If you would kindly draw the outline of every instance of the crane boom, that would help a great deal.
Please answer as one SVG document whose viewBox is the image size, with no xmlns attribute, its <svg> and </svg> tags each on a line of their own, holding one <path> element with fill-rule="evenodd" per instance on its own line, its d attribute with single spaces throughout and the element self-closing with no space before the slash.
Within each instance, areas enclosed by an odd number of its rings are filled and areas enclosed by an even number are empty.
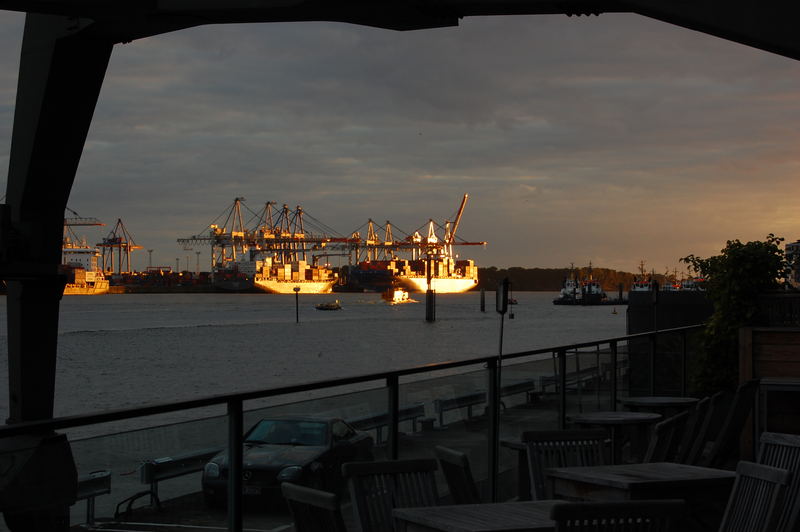
<svg viewBox="0 0 800 532">
<path fill-rule="evenodd" d="M 448 244 L 452 244 L 455 238 L 456 232 L 465 208 L 466 204 L 468 200 L 468 194 L 465 193 L 455 219 L 452 230 L 449 236 Z"/>
</svg>

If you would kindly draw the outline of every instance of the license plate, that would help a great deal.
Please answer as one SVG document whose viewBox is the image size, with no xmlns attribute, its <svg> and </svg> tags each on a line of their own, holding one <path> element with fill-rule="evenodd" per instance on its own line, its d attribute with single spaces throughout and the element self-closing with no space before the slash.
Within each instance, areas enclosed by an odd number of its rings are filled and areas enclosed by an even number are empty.
<svg viewBox="0 0 800 532">
<path fill-rule="evenodd" d="M 261 488 L 257 486 L 243 486 L 243 494 L 246 495 L 260 495 L 261 493 Z"/>
</svg>

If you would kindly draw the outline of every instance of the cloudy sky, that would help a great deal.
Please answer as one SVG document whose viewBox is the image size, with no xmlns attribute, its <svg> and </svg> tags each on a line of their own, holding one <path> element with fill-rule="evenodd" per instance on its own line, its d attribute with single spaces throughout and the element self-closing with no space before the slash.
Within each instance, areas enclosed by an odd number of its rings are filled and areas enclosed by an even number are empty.
<svg viewBox="0 0 800 532">
<path fill-rule="evenodd" d="M 335 23 L 262 24 L 201 27 L 115 46 L 69 205 L 78 214 L 98 217 L 109 226 L 81 232 L 97 240 L 121 217 L 138 244 L 153 250 L 153 264 L 171 265 L 200 249 L 207 263 L 208 247 L 185 252 L 175 240 L 203 231 L 238 195 L 255 211 L 266 201 L 302 205 L 307 212 L 345 235 L 371 218 L 411 232 L 431 218 L 441 221 L 453 216 L 464 192 L 471 195 L 458 235 L 468 240 L 488 240 L 488 247 L 460 249 L 483 266 L 559 267 L 589 264 L 635 272 L 641 259 L 658 272 L 681 266 L 677 259 L 690 253 L 705 256 L 717 253 L 728 239 L 757 240 L 771 231 L 792 241 L 800 238 L 800 213 L 797 208 L 800 164 L 800 62 L 633 15 L 603 15 L 596 17 L 537 16 L 465 19 L 460 27 L 402 33 Z M 0 11 L 0 166 L 7 168 L 23 16 Z M 137 269 L 147 266 L 146 251 L 133 258 Z"/>
</svg>

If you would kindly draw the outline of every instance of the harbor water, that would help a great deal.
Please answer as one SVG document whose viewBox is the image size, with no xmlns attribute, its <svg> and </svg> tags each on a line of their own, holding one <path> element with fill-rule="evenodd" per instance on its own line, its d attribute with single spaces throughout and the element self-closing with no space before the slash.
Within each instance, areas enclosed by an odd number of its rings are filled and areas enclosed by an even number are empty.
<svg viewBox="0 0 800 532">
<path fill-rule="evenodd" d="M 486 312 L 480 312 L 480 292 L 438 295 L 435 322 L 425 322 L 424 294 L 411 294 L 420 302 L 389 306 L 377 293 L 347 293 L 299 296 L 299 324 L 296 320 L 295 295 L 243 294 L 132 294 L 64 297 L 61 304 L 55 415 L 61 416 L 132 407 L 416 366 L 430 363 L 496 355 L 499 347 L 500 315 L 494 311 L 494 292 L 486 293 Z M 515 319 L 505 318 L 503 352 L 508 353 L 624 335 L 625 331 L 625 308 L 553 306 L 554 293 L 529 292 L 513 294 L 519 304 L 511 307 Z M 0 357 L 0 408 L 8 411 L 7 357 Z M 3 300 L 0 305 L 0 349 L 7 352 L 6 309 Z M 335 299 L 340 299 L 341 311 L 319 311 L 313 305 Z"/>
</svg>

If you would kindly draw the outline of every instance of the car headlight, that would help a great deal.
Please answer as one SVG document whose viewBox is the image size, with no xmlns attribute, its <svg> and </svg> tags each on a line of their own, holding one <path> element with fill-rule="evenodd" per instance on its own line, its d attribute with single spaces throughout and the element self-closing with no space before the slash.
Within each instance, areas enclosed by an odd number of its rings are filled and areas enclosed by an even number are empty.
<svg viewBox="0 0 800 532">
<path fill-rule="evenodd" d="M 210 462 L 205 465 L 204 470 L 204 476 L 207 478 L 218 478 L 220 475 L 220 469 L 219 465 L 213 462 Z"/>
<path fill-rule="evenodd" d="M 300 480 L 302 476 L 302 466 L 289 466 L 281 470 L 277 476 L 277 480 L 290 482 L 296 482 Z"/>
</svg>

